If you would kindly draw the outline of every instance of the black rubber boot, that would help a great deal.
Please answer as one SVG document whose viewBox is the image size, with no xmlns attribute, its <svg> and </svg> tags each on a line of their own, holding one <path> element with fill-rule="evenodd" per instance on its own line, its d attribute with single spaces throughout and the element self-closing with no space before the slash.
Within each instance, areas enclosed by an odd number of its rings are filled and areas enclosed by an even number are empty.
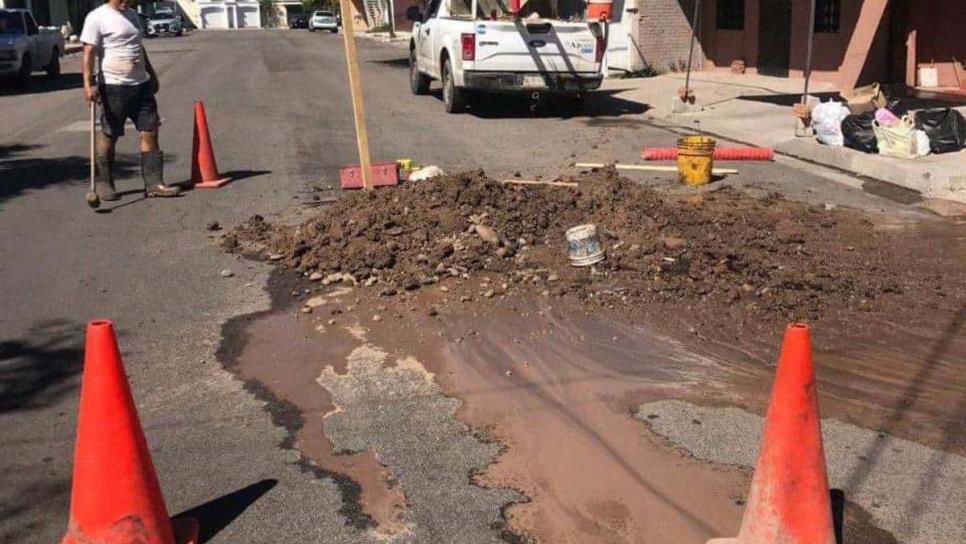
<svg viewBox="0 0 966 544">
<path fill-rule="evenodd" d="M 181 188 L 177 186 L 168 186 L 163 183 L 163 153 L 159 149 L 159 151 L 141 152 L 141 170 L 145 185 L 145 197 L 173 197 L 178 196 L 181 192 Z"/>
<path fill-rule="evenodd" d="M 115 201 L 119 200 L 120 196 L 117 192 L 113 179 L 112 170 L 113 172 L 113 162 L 106 157 L 97 156 L 95 166 L 95 190 L 101 200 L 106 201 Z"/>
</svg>

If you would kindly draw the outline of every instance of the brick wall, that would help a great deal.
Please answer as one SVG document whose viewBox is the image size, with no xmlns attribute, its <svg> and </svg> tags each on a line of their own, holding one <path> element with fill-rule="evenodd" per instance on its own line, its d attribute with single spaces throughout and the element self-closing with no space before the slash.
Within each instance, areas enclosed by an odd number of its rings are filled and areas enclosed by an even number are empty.
<svg viewBox="0 0 966 544">
<path fill-rule="evenodd" d="M 694 0 L 638 0 L 638 46 L 646 64 L 659 72 L 683 70 L 687 63 L 691 34 L 691 22 Z M 705 54 L 701 46 L 699 34 L 696 44 L 691 69 L 700 70 L 705 64 Z"/>
</svg>

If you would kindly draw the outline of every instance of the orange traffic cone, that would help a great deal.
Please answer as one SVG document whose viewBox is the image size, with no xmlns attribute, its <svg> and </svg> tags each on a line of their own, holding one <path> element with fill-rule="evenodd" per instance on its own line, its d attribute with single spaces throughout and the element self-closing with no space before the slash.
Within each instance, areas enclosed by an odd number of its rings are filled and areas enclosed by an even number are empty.
<svg viewBox="0 0 966 544">
<path fill-rule="evenodd" d="M 98 320 L 88 323 L 77 433 L 69 527 L 61 544 L 195 544 L 198 539 L 198 526 L 195 521 L 186 519 L 170 520 L 164 502 L 123 367 L 111 321 Z"/>
<path fill-rule="evenodd" d="M 806 324 L 792 324 L 786 328 L 770 402 L 767 413 L 761 447 L 738 538 L 714 539 L 708 543 L 765 544 L 836 544 L 818 409 L 817 395 L 810 346 L 810 333 Z"/>
<path fill-rule="evenodd" d="M 209 133 L 203 101 L 196 101 L 194 107 L 195 120 L 194 127 L 192 161 L 192 185 L 197 188 L 218 188 L 230 182 L 230 178 L 221 176 L 218 171 Z"/>
</svg>

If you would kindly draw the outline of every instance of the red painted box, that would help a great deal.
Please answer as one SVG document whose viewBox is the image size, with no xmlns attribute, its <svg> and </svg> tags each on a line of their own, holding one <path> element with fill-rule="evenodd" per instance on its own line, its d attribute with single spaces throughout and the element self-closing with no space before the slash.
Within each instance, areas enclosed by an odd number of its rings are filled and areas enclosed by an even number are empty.
<svg viewBox="0 0 966 544">
<path fill-rule="evenodd" d="M 398 164 L 394 161 L 386 161 L 388 162 L 371 163 L 371 170 L 373 186 L 391 186 L 398 185 L 399 181 Z M 359 189 L 363 188 L 362 170 L 360 165 L 350 165 L 343 167 L 340 171 L 340 183 L 342 189 Z"/>
</svg>

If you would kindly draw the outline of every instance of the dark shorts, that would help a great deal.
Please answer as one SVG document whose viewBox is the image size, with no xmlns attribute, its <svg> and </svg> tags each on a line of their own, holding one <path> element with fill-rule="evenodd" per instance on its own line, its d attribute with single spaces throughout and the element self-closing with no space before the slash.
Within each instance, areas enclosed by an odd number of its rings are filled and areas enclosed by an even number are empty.
<svg viewBox="0 0 966 544">
<path fill-rule="evenodd" d="M 139 132 L 148 132 L 156 130 L 160 125 L 157 104 L 155 97 L 151 91 L 150 81 L 137 85 L 130 86 L 118 85 L 101 85 L 100 89 L 101 93 L 102 114 L 101 119 L 102 130 L 105 135 L 112 138 L 118 138 L 124 135 L 126 119 L 131 119 Z"/>
</svg>

